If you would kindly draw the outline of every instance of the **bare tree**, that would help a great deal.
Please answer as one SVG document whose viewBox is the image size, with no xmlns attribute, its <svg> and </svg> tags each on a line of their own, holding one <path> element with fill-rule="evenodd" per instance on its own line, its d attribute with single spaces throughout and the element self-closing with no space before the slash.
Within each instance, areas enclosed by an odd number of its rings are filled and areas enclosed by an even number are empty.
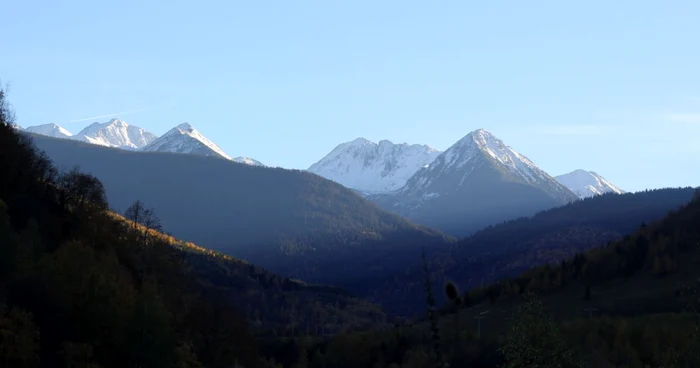
<svg viewBox="0 0 700 368">
<path fill-rule="evenodd" d="M 135 230 L 142 220 L 144 209 L 143 203 L 139 200 L 136 200 L 125 212 L 125 217 L 132 222 L 132 228 Z"/>
<path fill-rule="evenodd" d="M 144 227 L 144 238 L 150 230 L 158 231 L 162 231 L 162 225 L 160 219 L 156 215 L 153 209 L 148 209 L 144 210 L 142 224 Z"/>
<path fill-rule="evenodd" d="M 141 201 L 137 200 L 125 211 L 125 217 L 132 222 L 132 230 L 136 231 L 139 225 L 143 227 L 143 232 L 139 232 L 139 238 L 146 240 L 150 231 L 153 230 L 158 231 L 162 231 L 162 226 L 160 220 L 156 215 L 153 209 L 144 207 L 146 206 Z"/>
</svg>

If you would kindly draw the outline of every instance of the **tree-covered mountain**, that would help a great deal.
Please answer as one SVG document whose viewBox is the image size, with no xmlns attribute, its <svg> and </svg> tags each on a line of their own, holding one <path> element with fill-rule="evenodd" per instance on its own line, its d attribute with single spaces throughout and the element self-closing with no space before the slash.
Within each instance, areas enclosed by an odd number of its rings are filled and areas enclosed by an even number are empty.
<svg viewBox="0 0 700 368">
<path fill-rule="evenodd" d="M 617 194 L 611 193 L 570 203 L 564 206 L 544 211 L 530 217 L 525 217 L 485 228 L 451 245 L 448 251 L 436 253 L 430 259 L 431 268 L 436 274 L 435 287 L 439 287 L 447 280 L 453 280 L 466 288 L 471 288 L 503 278 L 543 264 L 556 263 L 583 251 L 606 244 L 633 232 L 641 225 L 661 218 L 669 212 L 688 202 L 693 196 L 693 188 L 679 188 L 653 190 L 635 193 Z M 411 269 L 395 274 L 388 274 L 374 291 L 392 310 L 411 315 L 424 305 L 420 291 L 423 287 L 422 268 L 416 266 Z M 437 296 L 440 303 L 445 301 L 442 296 Z"/>
<path fill-rule="evenodd" d="M 302 354 L 278 354 L 276 359 L 290 366 L 300 362 L 305 366 L 361 367 L 438 367 L 442 366 L 499 367 L 695 367 L 700 364 L 700 234 L 700 190 L 685 203 L 659 220 L 647 223 L 627 236 L 568 258 L 556 264 L 537 267 L 513 277 L 457 294 L 450 304 L 444 304 L 434 319 L 427 317 L 401 325 L 387 331 L 372 331 L 341 334 L 324 341 L 299 341 L 296 345 Z M 643 208 L 642 201 L 632 206 L 633 198 L 649 200 L 688 194 L 688 190 L 645 192 L 640 197 L 628 194 L 626 210 Z M 622 196 L 608 195 L 606 200 L 588 203 L 602 205 Z M 450 287 L 433 289 L 433 295 L 447 294 Z"/>
<path fill-rule="evenodd" d="M 230 367 L 239 364 L 245 367 L 269 367 L 259 356 L 254 336 L 295 336 L 303 334 L 325 334 L 345 330 L 383 326 L 386 317 L 378 307 L 357 299 L 335 287 L 307 284 L 278 276 L 256 266 L 175 239 L 156 230 L 158 222 L 151 210 L 134 212 L 149 215 L 124 217 L 110 212 L 102 183 L 93 176 L 74 170 L 61 173 L 55 170 L 47 156 L 35 150 L 31 138 L 12 129 L 6 112 L 4 94 L 0 89 L 0 366 L 5 367 Z"/>
<path fill-rule="evenodd" d="M 694 188 L 669 188 L 622 194 L 610 193 L 582 200 L 560 207 L 541 212 L 531 217 L 522 218 L 483 229 L 471 236 L 461 240 L 452 247 L 448 257 L 454 260 L 453 266 L 445 265 L 445 273 L 455 279 L 470 285 L 475 285 L 522 271 L 541 264 L 556 263 L 575 254 L 620 238 L 635 231 L 641 224 L 660 219 L 670 211 L 677 209 L 691 199 L 694 192 Z"/>
<path fill-rule="evenodd" d="M 110 205 L 118 212 L 123 212 L 137 197 L 152 206 L 162 219 L 163 224 L 174 236 L 229 255 L 245 259 L 278 273 L 310 282 L 330 283 L 361 293 L 374 286 L 368 280 L 405 269 L 407 265 L 418 263 L 421 246 L 432 250 L 443 249 L 450 239 L 435 231 L 420 227 L 382 209 L 341 185 L 308 172 L 246 165 L 212 157 L 155 152 L 133 152 L 41 136 L 32 135 L 33 141 L 60 167 L 67 169 L 76 165 L 83 171 L 97 177 L 104 185 Z"/>
</svg>

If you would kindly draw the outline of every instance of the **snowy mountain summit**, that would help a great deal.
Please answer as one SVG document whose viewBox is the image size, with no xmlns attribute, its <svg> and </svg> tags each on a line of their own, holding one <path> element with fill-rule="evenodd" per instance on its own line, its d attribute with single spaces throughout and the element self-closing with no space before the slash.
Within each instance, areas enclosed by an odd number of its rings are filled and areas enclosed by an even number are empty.
<svg viewBox="0 0 700 368">
<path fill-rule="evenodd" d="M 232 158 L 226 154 L 223 150 L 196 130 L 190 124 L 185 122 L 175 127 L 140 150 L 142 151 L 183 153 L 219 157 L 231 160 Z"/>
<path fill-rule="evenodd" d="M 523 216 L 528 216 L 542 210 L 565 204 L 578 199 L 576 195 L 524 156 L 484 129 L 478 129 L 468 134 L 438 156 L 432 163 L 416 172 L 403 187 L 394 192 L 367 197 L 384 208 L 398 213 L 414 221 L 459 236 L 467 235 L 478 228 Z"/>
<path fill-rule="evenodd" d="M 25 131 L 46 136 L 58 138 L 68 138 L 72 136 L 71 132 L 56 124 L 52 123 L 50 124 L 46 124 L 28 127 L 25 130 Z"/>
<path fill-rule="evenodd" d="M 425 145 L 401 143 L 395 144 L 387 140 L 382 140 L 376 143 L 363 138 L 356 139 L 339 145 L 321 160 L 311 166 L 308 171 L 337 182 L 345 186 L 365 193 L 372 194 L 391 192 L 404 186 L 409 178 L 419 170 L 430 164 L 441 152 Z"/>
<path fill-rule="evenodd" d="M 436 158 L 433 163 L 416 174 L 401 191 L 409 193 L 425 192 L 424 196 L 429 196 L 433 192 L 456 191 L 473 177 L 480 167 L 487 165 L 497 170 L 511 181 L 518 182 L 540 189 L 556 200 L 565 203 L 572 200 L 571 192 L 526 157 L 519 153 L 489 132 L 483 129 L 478 129 L 465 136 Z"/>
<path fill-rule="evenodd" d="M 158 138 L 153 134 L 143 129 L 129 124 L 119 119 L 113 119 L 105 123 L 93 123 L 71 138 L 77 140 L 93 144 L 130 150 L 138 150 Z"/>
<path fill-rule="evenodd" d="M 581 198 L 585 198 L 611 192 L 619 194 L 626 193 L 614 185 L 598 174 L 592 171 L 588 171 L 579 169 L 567 174 L 562 175 L 555 177 L 559 182 L 566 186 Z"/>
</svg>

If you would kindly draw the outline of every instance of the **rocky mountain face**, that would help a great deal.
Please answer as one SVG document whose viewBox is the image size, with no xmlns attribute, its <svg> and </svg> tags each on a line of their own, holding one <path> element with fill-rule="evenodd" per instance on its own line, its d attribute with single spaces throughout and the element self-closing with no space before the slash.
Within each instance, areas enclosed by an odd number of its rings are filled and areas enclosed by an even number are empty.
<svg viewBox="0 0 700 368">
<path fill-rule="evenodd" d="M 396 144 L 386 140 L 375 143 L 363 138 L 359 138 L 352 141 L 341 144 L 321 160 L 309 167 L 308 171 L 337 182 L 345 186 L 367 194 L 373 194 L 391 192 L 404 186 L 410 177 L 419 170 L 432 162 L 441 152 L 426 145 L 410 144 L 404 143 Z"/>
<path fill-rule="evenodd" d="M 88 126 L 70 139 L 72 139 L 102 146 L 131 150 L 137 150 L 147 145 L 156 139 L 157 136 L 138 127 L 129 124 L 119 119 L 113 119 L 105 123 L 94 123 Z"/>
</svg>

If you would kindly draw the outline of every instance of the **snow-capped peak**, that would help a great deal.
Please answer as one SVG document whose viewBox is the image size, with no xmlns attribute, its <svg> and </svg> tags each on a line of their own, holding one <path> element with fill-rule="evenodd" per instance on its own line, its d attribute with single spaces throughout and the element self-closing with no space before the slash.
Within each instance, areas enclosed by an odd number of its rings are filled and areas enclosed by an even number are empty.
<svg viewBox="0 0 700 368">
<path fill-rule="evenodd" d="M 559 182 L 566 186 L 581 198 L 585 198 L 607 193 L 614 193 L 621 194 L 625 192 L 617 187 L 595 172 L 579 169 L 572 172 L 555 177 Z"/>
<path fill-rule="evenodd" d="M 32 133 L 58 138 L 67 138 L 72 136 L 72 133 L 60 126 L 51 122 L 50 124 L 46 124 L 28 127 L 25 130 Z"/>
<path fill-rule="evenodd" d="M 483 129 L 478 129 L 466 135 L 437 157 L 434 162 L 414 175 L 400 191 L 406 193 L 426 193 L 450 191 L 454 191 L 470 181 L 476 170 L 485 165 L 492 166 L 512 178 L 530 186 L 541 188 L 551 196 L 563 202 L 576 199 L 572 192 L 567 188 L 541 169 L 529 159 L 516 151 L 491 133 Z"/>
<path fill-rule="evenodd" d="M 425 145 L 402 143 L 396 144 L 388 140 L 382 140 L 376 143 L 364 138 L 357 138 L 351 141 L 340 144 L 321 160 L 311 166 L 308 171 L 337 182 L 347 187 L 366 193 L 384 193 L 400 189 L 412 175 L 425 166 L 430 164 L 441 152 Z"/>
<path fill-rule="evenodd" d="M 194 128 L 188 122 L 180 124 L 146 146 L 142 148 L 143 151 L 162 152 L 187 153 L 196 154 L 207 156 L 218 156 L 229 160 L 233 159 L 214 143 L 208 139 Z"/>
<path fill-rule="evenodd" d="M 113 119 L 104 123 L 96 122 L 88 126 L 71 138 L 73 139 L 104 146 L 122 148 L 122 149 L 135 150 L 145 146 L 157 138 L 154 134 L 150 133 L 141 128 L 131 125 L 119 119 Z"/>
<path fill-rule="evenodd" d="M 537 169 L 536 165 L 526 157 L 520 154 L 514 150 L 492 134 L 484 129 L 479 129 L 469 133 L 446 150 L 441 157 L 443 164 L 440 169 L 443 171 L 452 169 L 454 167 L 459 168 L 471 161 L 481 153 L 507 167 L 527 182 L 533 181 L 533 171 Z"/>
</svg>

